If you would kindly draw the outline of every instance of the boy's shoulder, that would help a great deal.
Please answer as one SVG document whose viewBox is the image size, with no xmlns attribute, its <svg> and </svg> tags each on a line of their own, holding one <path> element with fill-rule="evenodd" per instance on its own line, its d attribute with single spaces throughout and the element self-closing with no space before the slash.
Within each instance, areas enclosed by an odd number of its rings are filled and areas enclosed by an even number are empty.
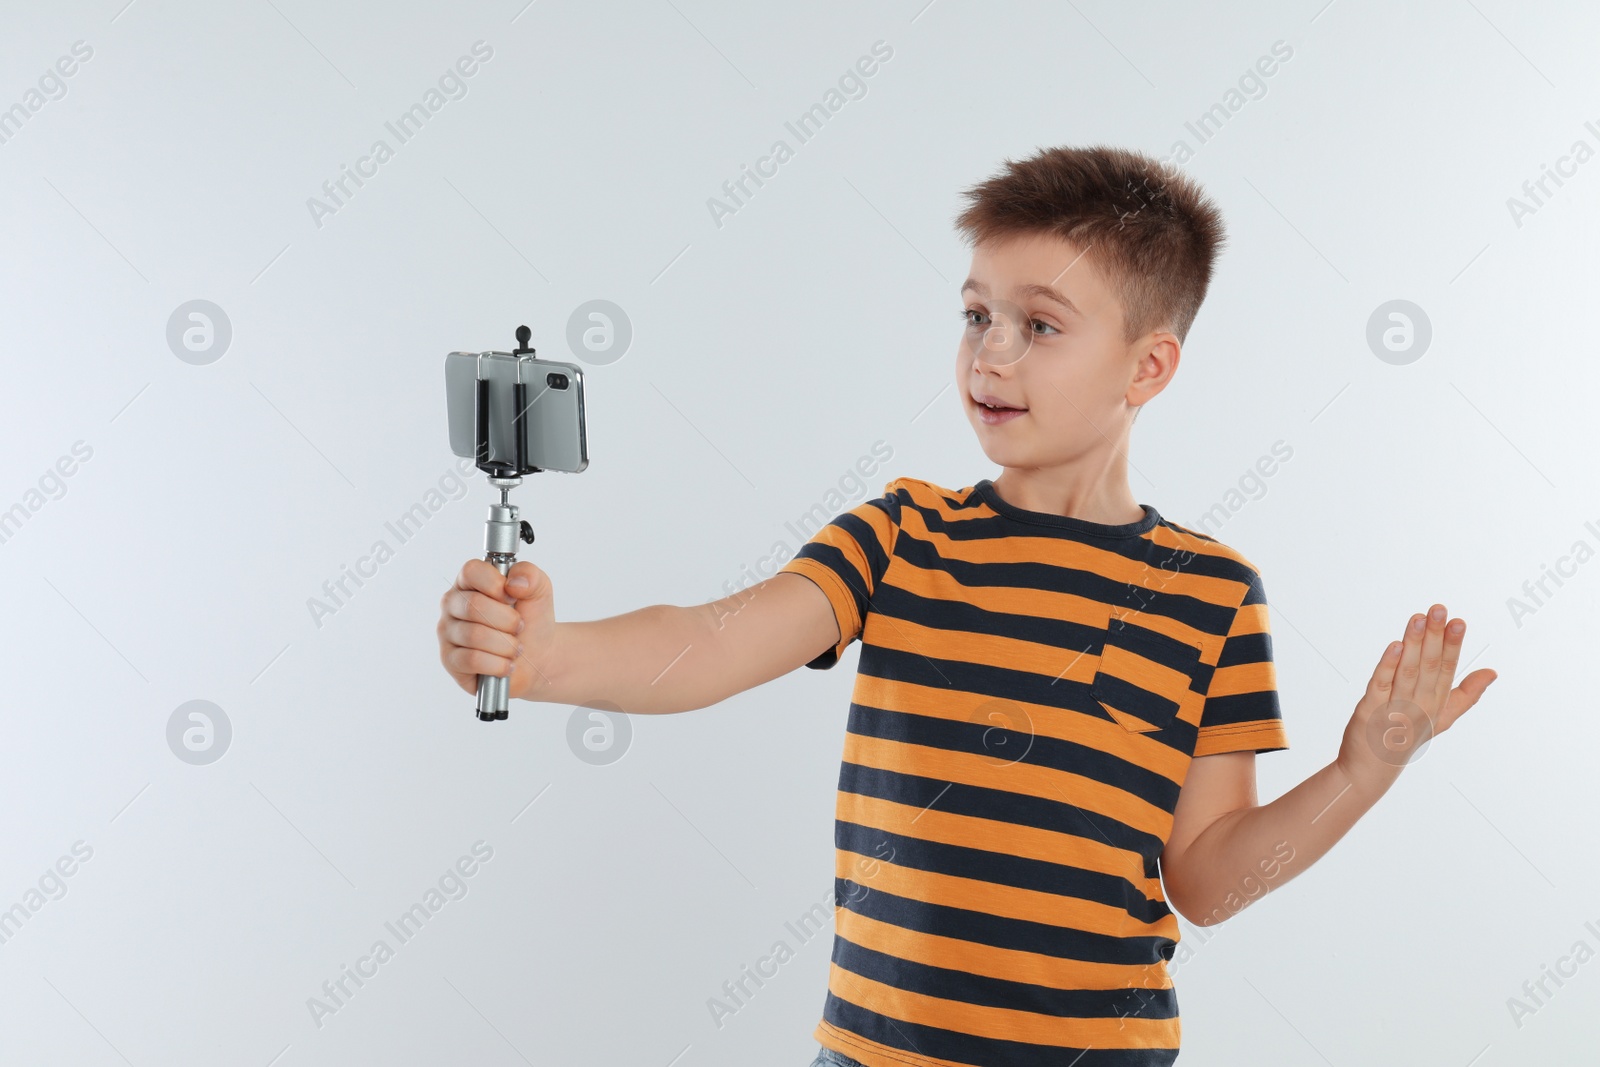
<svg viewBox="0 0 1600 1067">
<path fill-rule="evenodd" d="M 909 505 L 936 523 L 958 518 L 957 513 L 982 505 L 982 499 L 976 496 L 977 484 L 951 488 L 928 479 L 901 475 L 884 483 L 882 493 L 875 503 L 888 512 L 890 518 L 897 527 L 901 523 L 900 509 Z"/>
<path fill-rule="evenodd" d="M 1240 551 L 1212 536 L 1176 523 L 1163 516 L 1156 527 L 1167 531 L 1173 547 L 1177 552 L 1205 558 L 1208 564 L 1219 576 L 1239 581 L 1250 586 L 1259 586 L 1261 579 L 1260 569 Z"/>
<path fill-rule="evenodd" d="M 884 483 L 883 496 L 905 501 L 909 499 L 919 503 L 931 503 L 939 499 L 951 504 L 960 504 L 969 498 L 976 485 L 952 489 L 926 479 L 907 476 L 901 476 Z"/>
<path fill-rule="evenodd" d="M 1252 562 L 1237 549 L 1211 535 L 1175 522 L 1163 515 L 1158 525 L 1166 528 L 1182 541 L 1192 544 L 1195 551 L 1230 559 L 1254 570 Z"/>
<path fill-rule="evenodd" d="M 1178 554 L 1187 553 L 1206 559 L 1211 574 L 1255 585 L 1260 581 L 1260 570 L 1244 553 L 1214 536 L 1172 521 L 1156 509 L 1159 519 L 1148 536 Z M 975 496 L 977 483 L 954 489 L 925 478 L 902 476 L 885 482 L 882 496 L 895 504 L 909 503 L 932 509 L 953 509 L 985 506 L 981 498 Z"/>
</svg>

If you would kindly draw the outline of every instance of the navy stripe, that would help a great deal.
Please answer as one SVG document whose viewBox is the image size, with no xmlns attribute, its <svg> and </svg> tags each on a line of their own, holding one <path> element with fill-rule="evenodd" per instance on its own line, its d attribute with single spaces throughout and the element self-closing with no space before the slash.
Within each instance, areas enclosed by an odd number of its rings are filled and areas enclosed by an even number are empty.
<svg viewBox="0 0 1600 1067">
<path fill-rule="evenodd" d="M 1176 940 L 1156 935 L 1113 936 L 1060 925 L 1047 924 L 910 899 L 849 879 L 835 878 L 839 904 L 856 914 L 905 929 L 999 948 L 1036 953 L 1087 962 L 1135 966 L 1152 966 L 1173 956 Z"/>
<path fill-rule="evenodd" d="M 839 1029 L 860 1034 L 883 1045 L 930 1058 L 989 1067 L 1170 1067 L 1177 1058 L 1178 1049 L 1115 1049 L 1035 1044 L 978 1037 L 949 1030 L 892 1019 L 864 1010 L 834 994 L 830 988 L 824 1009 L 824 1019 Z M 842 983 L 848 993 L 850 979 L 847 975 Z"/>
<path fill-rule="evenodd" d="M 1237 634 L 1228 638 L 1217 663 L 1217 669 L 1265 661 L 1273 658 L 1271 635 L 1266 632 L 1247 634 Z"/>
<path fill-rule="evenodd" d="M 1267 719 L 1281 719 L 1281 706 L 1276 689 L 1263 691 L 1210 698 L 1207 702 L 1204 725 L 1208 727 L 1228 725 Z"/>
<path fill-rule="evenodd" d="M 1240 606 L 1248 606 L 1267 603 L 1263 582 L 1259 574 L 1252 574 L 1249 587 Z"/>
<path fill-rule="evenodd" d="M 1157 543 L 1149 534 L 1124 538 L 1084 539 L 1067 534 L 1063 539 L 1091 543 L 1093 548 L 1143 560 L 1154 568 L 1235 580 L 1242 574 L 1240 565 L 1225 554 L 1202 554 L 1193 547 L 1170 546 Z M 976 514 L 977 509 L 987 507 L 979 500 L 966 507 L 958 501 L 947 501 L 957 516 L 948 521 L 937 509 L 919 504 L 908 495 L 902 498 L 902 508 L 915 509 L 929 533 L 939 533 L 954 542 L 972 542 L 1003 538 L 1012 535 L 1043 537 L 1061 536 L 1064 531 L 1014 522 L 1005 516 Z M 1180 542 L 1194 534 L 1170 523 L 1157 523 L 1174 530 Z M 904 532 L 902 515 L 902 536 L 912 536 Z"/>
<path fill-rule="evenodd" d="M 1106 621 L 1086 623 L 1052 617 L 991 610 L 970 602 L 926 597 L 892 583 L 879 583 L 871 603 L 875 613 L 932 629 L 999 636 L 1057 648 L 1068 654 L 1062 662 L 1069 662 L 1077 652 L 1097 653 L 1107 637 Z M 1146 614 L 1171 618 L 1204 633 L 1221 638 L 1234 616 L 1233 610 L 1168 593 L 1128 594 L 1126 582 L 1104 584 L 1092 577 L 1082 582 L 1057 580 L 1055 592 L 1093 599 L 1109 604 L 1108 597 L 1116 597 L 1116 606 Z M 1044 575 L 1079 574 L 1062 568 L 1031 564 L 983 564 L 976 567 L 940 567 L 970 588 L 1043 589 L 1048 580 Z M 1162 663 L 1190 672 L 1198 664 L 1199 648 L 1153 629 L 1129 623 L 1126 635 L 1156 647 Z M 977 581 L 964 581 L 956 571 L 968 570 Z M 995 574 L 997 566 L 1017 573 Z M 1042 572 L 1031 577 L 1023 573 L 1041 568 Z M 902 538 L 895 554 L 903 547 L 908 538 Z"/>
<path fill-rule="evenodd" d="M 1172 914 L 1166 903 L 1149 899 L 1125 879 L 1081 868 L 993 851 L 929 841 L 859 825 L 840 818 L 836 824 L 835 839 L 836 847 L 904 868 L 1091 902 L 1122 911 L 1141 923 L 1154 923 Z"/>
<path fill-rule="evenodd" d="M 980 664 L 937 658 L 868 643 L 863 645 L 858 668 L 859 674 L 938 689 L 945 689 L 980 695 L 1006 693 L 1007 697 L 994 699 L 1019 701 L 1074 711 L 1113 721 L 1093 696 L 1091 684 Z M 1196 726 L 1182 720 L 1173 720 L 1166 728 L 1146 735 L 1183 753 L 1191 752 L 1197 736 Z M 1105 760 L 1118 759 L 1110 753 L 1100 753 Z M 1064 670 L 1071 656 L 1061 664 Z"/>
<path fill-rule="evenodd" d="M 1143 876 L 1149 878 L 1159 875 L 1156 864 L 1165 844 L 1159 837 L 1129 826 L 1108 815 L 1088 812 L 1065 797 L 1059 800 L 997 790 L 874 768 L 845 761 L 841 767 L 839 790 L 922 808 L 930 806 L 951 814 L 997 821 L 1069 834 L 1129 852 L 1143 862 Z"/>
<path fill-rule="evenodd" d="M 833 962 L 857 975 L 899 989 L 947 1000 L 955 1000 L 980 1006 L 1019 1010 L 1060 1017 L 1132 1017 L 1150 1019 L 1171 1019 L 1177 1015 L 1177 1000 L 1172 988 L 1065 989 L 1013 981 L 910 961 L 905 961 L 837 937 L 832 955 Z"/>
<path fill-rule="evenodd" d="M 925 597 L 889 582 L 881 586 L 873 605 L 876 612 L 890 618 L 906 621 L 933 629 L 962 633 L 989 634 L 1058 648 L 1069 655 L 1063 656 L 1063 665 L 1079 651 L 1096 651 L 1105 634 L 1104 623 L 1082 623 L 1064 619 L 991 610 L 970 602 Z M 1024 581 L 1016 584 L 1018 588 L 1037 588 Z M 992 589 L 999 583 L 990 583 Z"/>
<path fill-rule="evenodd" d="M 1126 582 L 1093 571 L 1039 561 L 972 561 L 940 557 L 936 545 L 902 529 L 896 539 L 894 556 L 926 571 L 944 571 L 963 587 L 1037 590 L 1078 596 L 1102 603 L 1119 605 L 1178 619 L 1200 631 L 1219 636 L 1225 633 L 1234 613 L 1231 604 L 1219 604 L 1174 591 L 1178 575 L 1204 574 L 1215 567 L 1200 568 L 1196 560 L 1161 571 L 1158 563 L 1151 563 L 1150 584 L 1134 588 Z M 940 610 L 955 603 L 944 599 L 925 602 Z M 1239 580 L 1236 572 L 1206 576 Z"/>
<path fill-rule="evenodd" d="M 1124 791 L 1164 809 L 1176 804 L 1180 786 L 1170 779 L 1150 769 L 1073 740 L 1046 736 L 1029 730 L 1027 720 L 1013 715 L 1014 727 L 986 719 L 971 722 L 919 716 L 853 702 L 847 730 L 863 736 L 977 755 L 989 760 L 1022 763 L 1075 774 Z M 890 797 L 905 803 L 930 804 L 932 793 L 919 800 L 915 796 L 922 791 L 912 784 L 913 798 Z M 981 803 L 990 804 L 1002 799 L 987 789 Z M 1063 800 L 1071 802 L 1070 789 L 1063 784 Z"/>
<path fill-rule="evenodd" d="M 862 517 L 847 511 L 835 519 L 832 523 L 846 533 L 858 544 L 869 565 L 868 574 L 874 587 L 888 568 L 889 557 L 884 545 L 880 541 L 877 529 Z"/>
<path fill-rule="evenodd" d="M 855 601 L 858 614 L 864 616 L 868 603 L 870 589 L 865 583 L 874 580 L 870 572 L 864 576 L 838 546 L 824 542 L 808 542 L 797 552 L 797 558 L 807 558 L 822 564 L 835 573 L 850 591 Z"/>
</svg>

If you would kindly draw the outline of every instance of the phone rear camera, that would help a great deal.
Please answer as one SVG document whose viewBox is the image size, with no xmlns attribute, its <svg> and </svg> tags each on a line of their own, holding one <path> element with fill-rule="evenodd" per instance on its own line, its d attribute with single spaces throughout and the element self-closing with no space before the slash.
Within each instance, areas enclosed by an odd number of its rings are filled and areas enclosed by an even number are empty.
<svg viewBox="0 0 1600 1067">
<path fill-rule="evenodd" d="M 565 374 L 558 372 L 551 372 L 547 374 L 547 383 L 552 389 L 568 389 L 568 379 Z"/>
</svg>

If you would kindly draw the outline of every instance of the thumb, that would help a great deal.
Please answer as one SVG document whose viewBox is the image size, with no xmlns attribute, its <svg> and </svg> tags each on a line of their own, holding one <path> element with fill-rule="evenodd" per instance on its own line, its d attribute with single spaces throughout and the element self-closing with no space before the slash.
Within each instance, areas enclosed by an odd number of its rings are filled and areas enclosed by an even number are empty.
<svg viewBox="0 0 1600 1067">
<path fill-rule="evenodd" d="M 518 561 L 508 570 L 505 585 L 505 593 L 516 599 L 529 599 L 548 592 L 550 584 L 548 576 L 534 564 L 528 561 Z"/>
<path fill-rule="evenodd" d="M 1442 730 L 1452 724 L 1468 710 L 1475 705 L 1487 689 L 1498 677 L 1498 672 L 1485 668 L 1471 673 L 1448 695 L 1438 728 Z"/>
</svg>

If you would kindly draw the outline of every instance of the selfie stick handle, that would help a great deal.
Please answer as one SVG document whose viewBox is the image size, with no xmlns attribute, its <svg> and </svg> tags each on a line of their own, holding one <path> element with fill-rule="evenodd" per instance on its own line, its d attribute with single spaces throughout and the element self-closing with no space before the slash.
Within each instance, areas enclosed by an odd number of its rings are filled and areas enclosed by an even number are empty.
<svg viewBox="0 0 1600 1067">
<path fill-rule="evenodd" d="M 474 420 L 477 466 L 487 474 L 490 484 L 500 490 L 500 502 L 490 505 L 485 534 L 486 560 L 504 576 L 515 562 L 518 539 L 530 544 L 536 539 L 530 524 L 520 519 L 518 507 L 509 502 L 509 491 L 521 484 L 521 475 L 540 471 L 527 462 L 525 431 L 514 426 L 528 413 L 527 389 L 519 374 L 513 390 L 514 465 L 490 459 L 489 425 L 490 405 L 489 380 L 480 377 L 476 383 Z M 482 722 L 508 719 L 510 677 L 479 674 L 476 693 L 476 716 Z M 531 358 L 535 352 L 528 344 L 532 332 L 525 325 L 517 329 L 518 346 L 514 354 Z"/>
<path fill-rule="evenodd" d="M 508 501 L 509 489 L 520 483 L 520 478 L 490 478 L 491 483 L 501 487 L 502 499 L 500 503 L 490 505 L 486 528 L 486 560 L 505 576 L 516 559 L 518 537 L 531 542 L 533 538 L 531 527 L 519 518 L 519 509 Z M 478 675 L 477 718 L 485 721 L 508 719 L 510 676 Z"/>
</svg>

